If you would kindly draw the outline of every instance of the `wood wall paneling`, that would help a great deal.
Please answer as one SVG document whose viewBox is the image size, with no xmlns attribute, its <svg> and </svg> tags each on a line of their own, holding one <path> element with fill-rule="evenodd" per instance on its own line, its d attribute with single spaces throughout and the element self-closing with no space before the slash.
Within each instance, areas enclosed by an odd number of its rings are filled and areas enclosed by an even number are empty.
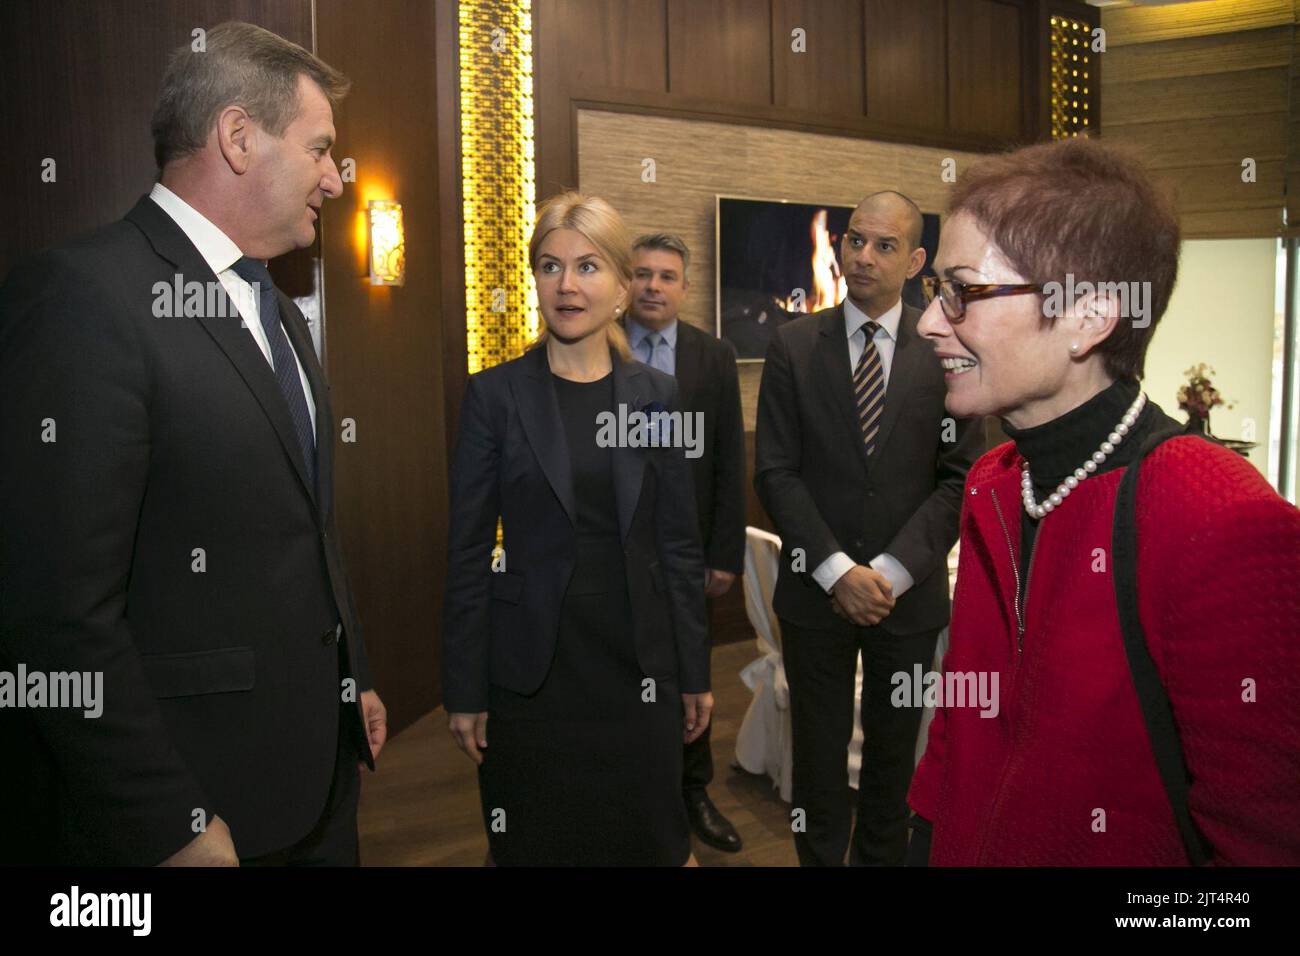
<svg viewBox="0 0 1300 956">
<path fill-rule="evenodd" d="M 1280 160 L 1270 160 L 1257 163 L 1255 182 L 1243 182 L 1241 164 L 1218 163 L 1206 166 L 1188 166 L 1157 169 L 1152 171 L 1173 193 L 1182 212 L 1220 212 L 1277 206 L 1277 199 L 1282 193 L 1285 163 Z"/>
<path fill-rule="evenodd" d="M 572 141 L 569 102 L 571 95 L 567 85 L 563 46 L 564 33 L 563 0 L 538 0 L 532 7 L 532 20 L 534 59 L 534 104 L 535 154 L 537 197 L 538 201 L 577 184 L 570 174 Z"/>
<path fill-rule="evenodd" d="M 1115 127 L 1102 126 L 1106 141 L 1126 144 L 1140 150 L 1152 168 L 1223 164 L 1235 164 L 1240 172 L 1241 159 L 1248 156 L 1260 162 L 1286 158 L 1286 113 L 1271 113 L 1142 123 Z"/>
<path fill-rule="evenodd" d="M 947 53 L 946 0 L 865 0 L 863 41 L 865 53 L 867 117 L 884 122 L 935 130 L 943 130 L 947 121 Z"/>
<path fill-rule="evenodd" d="M 192 41 L 191 31 L 229 20 L 243 20 L 260 25 L 310 49 L 311 45 L 311 0 L 182 0 L 150 8 L 144 16 L 135 0 L 100 0 L 94 3 L 11 1 L 0 5 L 0 37 L 5 41 L 0 63 L 0 86 L 7 94 L 0 116 L 0 171 L 3 229 L 0 240 L 0 277 L 22 256 L 121 218 L 158 180 L 149 123 L 168 57 L 175 48 Z M 292 296 L 310 289 L 310 252 L 298 257 L 297 282 L 287 281 L 283 263 L 277 263 L 276 278 Z M 42 182 L 42 163 L 47 158 L 55 160 L 56 182 Z"/>
<path fill-rule="evenodd" d="M 1280 235 L 1283 227 L 1283 210 L 1280 202 L 1275 202 L 1271 208 L 1250 208 L 1221 211 L 1182 211 L 1180 217 L 1183 239 L 1215 238 L 1219 239 L 1242 238 L 1254 238 Z"/>
<path fill-rule="evenodd" d="M 556 24 L 557 29 L 543 29 L 538 38 L 545 46 L 546 55 L 563 64 L 566 84 L 571 87 L 613 87 L 629 89 L 667 91 L 666 9 L 663 0 L 621 0 L 617 4 L 604 0 L 540 0 L 537 6 L 543 25 Z"/>
<path fill-rule="evenodd" d="M 1104 57 L 1104 85 L 1155 80 L 1171 80 L 1175 78 L 1274 67 L 1290 67 L 1292 52 L 1292 30 L 1291 26 L 1139 44 L 1115 45 L 1114 39 L 1123 40 L 1123 34 L 1117 32 L 1110 18 L 1113 14 L 1105 13 L 1102 24 L 1107 28 L 1108 47 Z"/>
<path fill-rule="evenodd" d="M 439 249 L 442 274 L 441 293 L 442 360 L 446 454 L 450 462 L 459 419 L 460 407 L 468 374 L 463 208 L 461 191 L 458 14 L 456 0 L 435 0 L 434 68 L 436 96 L 435 114 L 437 118 L 437 174 L 439 186 Z"/>
<path fill-rule="evenodd" d="M 1139 6 L 1109 9 L 1104 12 L 1108 47 L 1202 36 L 1218 35 L 1288 25 L 1294 22 L 1293 0 L 1215 0 L 1215 2 L 1191 2 L 1157 6 Z"/>
<path fill-rule="evenodd" d="M 770 104 L 772 100 L 772 37 L 770 0 L 711 0 L 707 4 L 694 0 L 668 0 L 668 37 L 669 91 L 676 95 L 723 102 Z"/>
<path fill-rule="evenodd" d="M 668 33 L 666 0 L 539 0 L 533 6 L 536 156 L 538 199 L 576 186 L 571 104 L 575 91 L 600 88 L 666 93 L 668 88 Z"/>
<path fill-rule="evenodd" d="M 1104 140 L 1133 148 L 1176 196 L 1184 238 L 1222 238 L 1278 235 L 1282 231 L 1289 155 L 1295 150 L 1292 126 L 1293 14 L 1290 2 L 1280 5 L 1270 0 L 1111 9 L 1101 14 L 1107 40 L 1102 86 L 1106 106 L 1101 127 Z M 1255 160 L 1255 181 L 1242 182 L 1243 161 Z"/>
<path fill-rule="evenodd" d="M 388 707 L 392 734 L 438 704 L 438 636 L 446 550 L 446 446 L 443 422 L 441 291 L 444 281 L 462 282 L 460 275 L 444 275 L 440 257 L 439 222 L 438 121 L 429 108 L 438 101 L 434 70 L 435 8 L 426 4 L 359 6 L 346 0 L 317 0 L 318 55 L 353 78 L 353 90 L 337 111 L 335 156 L 355 159 L 357 178 L 325 212 L 322 237 L 325 267 L 327 351 L 335 417 L 356 420 L 356 442 L 336 442 L 337 518 L 376 684 Z M 370 198 L 390 198 L 402 202 L 406 235 L 406 284 L 401 287 L 370 287 L 364 275 L 364 250 L 358 248 L 356 224 Z"/>
<path fill-rule="evenodd" d="M 865 89 L 863 37 L 863 0 L 773 0 L 772 56 L 774 105 L 815 113 L 861 116 L 865 111 Z M 803 52 L 795 52 L 793 32 L 802 28 L 805 47 Z"/>
<path fill-rule="evenodd" d="M 539 200 L 578 184 L 576 114 L 585 108 L 674 116 L 969 150 L 993 150 L 1036 137 L 1038 129 L 1042 0 L 635 0 L 618 4 L 582 0 L 540 0 L 534 5 L 537 179 Z M 792 52 L 790 34 L 797 26 L 806 30 L 807 53 Z"/>
<path fill-rule="evenodd" d="M 1172 120 L 1184 121 L 1265 113 L 1286 114 L 1289 72 L 1287 65 L 1257 69 L 1184 77 L 1175 83 L 1166 78 L 1123 83 L 1105 82 L 1108 100 L 1104 123 L 1109 130 L 1120 126 Z"/>
<path fill-rule="evenodd" d="M 1014 140 L 1022 136 L 1024 93 L 1022 81 L 1022 23 L 1023 7 L 994 0 L 949 0 L 947 12 L 948 124 L 953 130 L 982 132 Z"/>
</svg>

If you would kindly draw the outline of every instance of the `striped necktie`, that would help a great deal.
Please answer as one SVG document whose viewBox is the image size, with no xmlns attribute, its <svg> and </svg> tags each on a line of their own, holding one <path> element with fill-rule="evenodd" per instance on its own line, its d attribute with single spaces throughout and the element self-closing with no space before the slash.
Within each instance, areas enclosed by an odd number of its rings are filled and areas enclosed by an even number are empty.
<svg viewBox="0 0 1300 956">
<path fill-rule="evenodd" d="M 231 267 L 234 271 L 258 290 L 261 323 L 271 350 L 274 376 L 288 407 L 304 460 L 308 481 L 314 488 L 316 476 L 316 450 L 310 415 L 293 351 L 282 327 L 276 290 L 268 270 L 262 262 L 244 256 Z"/>
<path fill-rule="evenodd" d="M 874 320 L 864 323 L 865 344 L 855 370 L 853 380 L 855 405 L 868 455 L 873 454 L 883 411 L 885 387 L 883 367 L 874 339 L 875 332 L 881 327 Z"/>
</svg>

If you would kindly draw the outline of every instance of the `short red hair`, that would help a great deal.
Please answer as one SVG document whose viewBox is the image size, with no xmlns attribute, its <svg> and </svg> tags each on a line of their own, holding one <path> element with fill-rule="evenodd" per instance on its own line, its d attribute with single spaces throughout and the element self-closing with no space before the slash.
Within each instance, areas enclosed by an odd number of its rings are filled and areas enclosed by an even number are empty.
<svg viewBox="0 0 1300 956">
<path fill-rule="evenodd" d="M 1026 281 L 1041 285 L 1051 282 L 1065 283 L 1069 273 L 1076 283 L 1135 282 L 1150 283 L 1150 322 L 1143 328 L 1122 319 L 1098 349 L 1108 373 L 1115 378 L 1141 379 L 1146 353 L 1157 323 L 1165 311 L 1177 277 L 1180 231 L 1175 207 L 1137 158 L 1084 136 L 1025 148 L 981 160 L 961 175 L 950 197 L 948 214 L 969 213 Z"/>
</svg>

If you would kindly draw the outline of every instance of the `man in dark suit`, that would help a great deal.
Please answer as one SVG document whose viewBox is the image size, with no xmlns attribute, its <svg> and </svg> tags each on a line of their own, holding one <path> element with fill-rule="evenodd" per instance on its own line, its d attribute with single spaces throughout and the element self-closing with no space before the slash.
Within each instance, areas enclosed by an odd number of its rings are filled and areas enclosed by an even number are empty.
<svg viewBox="0 0 1300 956">
<path fill-rule="evenodd" d="M 861 652 L 863 667 L 861 718 L 864 736 L 856 818 L 849 861 L 855 864 L 902 865 L 906 847 L 906 794 L 913 768 L 921 709 L 891 706 L 892 674 L 930 667 L 937 638 L 949 617 L 946 557 L 956 540 L 964 477 L 979 449 L 979 430 L 946 416 L 944 370 L 916 332 L 920 312 L 900 301 L 905 280 L 923 268 L 922 213 L 902 194 L 887 192 L 870 195 L 855 209 L 842 241 L 841 260 L 849 297 L 841 305 L 798 319 L 778 331 L 767 353 L 758 406 L 755 488 L 783 541 L 774 606 L 780 620 L 792 715 L 794 834 L 802 865 L 841 865 L 850 843 L 851 804 L 847 779 L 847 749 L 852 733 L 856 661 Z"/>
<path fill-rule="evenodd" d="M 6 449 L 0 469 L 0 670 L 102 675 L 102 714 L 94 719 L 68 707 L 0 711 L 0 738 L 15 786 L 0 787 L 0 854 L 9 862 L 135 865 L 356 864 L 358 760 L 372 767 L 386 734 L 384 707 L 373 690 L 333 517 L 332 422 L 328 390 L 302 313 L 273 284 L 263 261 L 312 243 L 318 208 L 343 190 L 334 162 L 332 106 L 347 90 L 347 79 L 301 48 L 249 24 L 226 23 L 207 32 L 205 53 L 182 47 L 169 64 L 152 124 L 161 181 L 120 221 L 16 267 L 0 291 L 0 444 Z"/>
<path fill-rule="evenodd" d="M 704 428 L 701 455 L 692 460 L 692 477 L 707 568 L 705 592 L 710 599 L 725 595 L 743 568 L 745 540 L 744 442 L 737 365 L 731 346 L 677 318 L 688 289 L 689 250 L 681 238 L 670 233 L 639 236 L 633 247 L 633 279 L 625 328 L 634 354 L 641 361 L 678 378 L 682 411 L 702 413 Z M 742 842 L 734 826 L 719 812 L 706 791 L 714 775 L 708 731 L 684 748 L 683 793 L 693 830 L 708 845 L 733 853 L 741 849 Z"/>
</svg>

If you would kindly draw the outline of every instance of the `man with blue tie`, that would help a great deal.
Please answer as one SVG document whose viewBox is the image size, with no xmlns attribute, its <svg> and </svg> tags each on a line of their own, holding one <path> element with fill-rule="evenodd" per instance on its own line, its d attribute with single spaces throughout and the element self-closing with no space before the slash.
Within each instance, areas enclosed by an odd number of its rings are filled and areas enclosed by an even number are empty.
<svg viewBox="0 0 1300 956">
<path fill-rule="evenodd" d="M 841 243 L 840 260 L 848 295 L 840 305 L 791 321 L 776 331 L 767 353 L 758 401 L 755 488 L 783 542 L 773 605 L 780 621 L 792 719 L 794 807 L 801 812 L 793 834 L 801 865 L 842 865 L 848 850 L 852 864 L 903 865 L 906 847 L 906 798 L 922 710 L 891 705 L 892 675 L 931 665 L 938 633 L 948 621 L 947 555 L 956 541 L 964 476 L 980 449 L 980 430 L 947 416 L 942 367 L 916 330 L 921 311 L 901 302 L 904 283 L 924 265 L 921 212 L 910 199 L 894 191 L 870 195 L 855 208 Z M 852 735 L 856 663 L 862 654 L 861 722 L 864 734 L 855 824 L 848 785 L 846 752 Z"/>
<path fill-rule="evenodd" d="M 319 209 L 343 190 L 333 158 L 333 106 L 347 92 L 347 78 L 303 49 L 250 23 L 225 23 L 208 30 L 204 52 L 183 46 L 169 61 L 152 124 L 160 180 L 121 221 L 20 264 L 0 288 L 0 526 L 0 669 L 103 674 L 103 714 L 95 720 L 58 708 L 0 712 L 0 745 L 20 786 L 0 788 L 0 862 L 95 865 L 356 865 L 359 762 L 372 767 L 386 736 L 386 710 L 373 688 L 333 515 L 333 424 L 326 383 L 302 312 L 275 285 L 264 261 L 313 243 Z"/>
<path fill-rule="evenodd" d="M 705 594 L 714 599 L 726 593 L 742 570 L 745 535 L 745 471 L 743 425 L 736 360 L 729 345 L 678 318 L 690 284 L 687 275 L 689 249 L 681 238 L 670 233 L 640 236 L 633 245 L 634 271 L 625 326 L 634 355 L 641 361 L 678 379 L 681 411 L 703 413 L 702 456 L 692 460 L 692 476 L 706 561 Z M 693 830 L 708 845 L 731 853 L 742 849 L 738 832 L 713 804 L 706 789 L 713 777 L 709 730 L 684 748 L 683 795 Z"/>
</svg>

